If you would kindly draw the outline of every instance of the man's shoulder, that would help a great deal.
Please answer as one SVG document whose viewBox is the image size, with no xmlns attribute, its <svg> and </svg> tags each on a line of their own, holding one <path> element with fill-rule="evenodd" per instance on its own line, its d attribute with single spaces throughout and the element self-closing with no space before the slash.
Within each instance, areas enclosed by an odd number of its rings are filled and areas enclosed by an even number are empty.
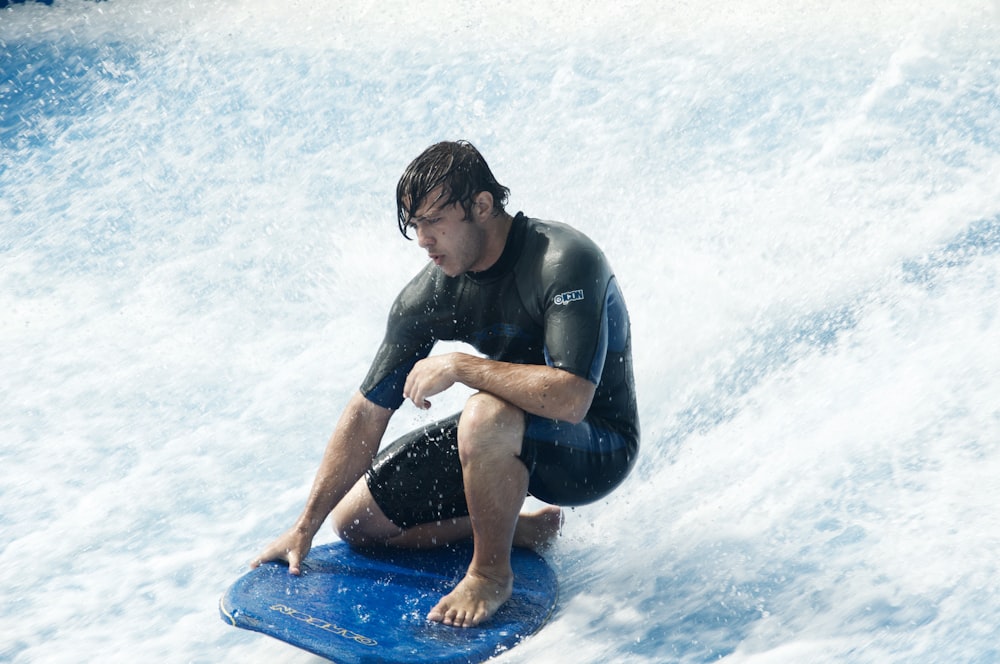
<svg viewBox="0 0 1000 664">
<path fill-rule="evenodd" d="M 441 298 L 443 294 L 450 292 L 455 279 L 448 277 L 432 263 L 426 263 L 398 293 L 394 306 L 397 310 L 401 309 L 417 309 L 426 307 L 428 302 Z"/>
<path fill-rule="evenodd" d="M 520 214 L 524 220 L 528 232 L 562 239 L 571 240 L 575 238 L 589 239 L 582 231 L 565 222 L 525 216 L 527 215 Z"/>
<path fill-rule="evenodd" d="M 550 265 L 558 265 L 566 259 L 605 262 L 603 254 L 597 244 L 581 230 L 564 222 L 531 218 L 526 218 L 527 244 L 540 260 Z"/>
</svg>

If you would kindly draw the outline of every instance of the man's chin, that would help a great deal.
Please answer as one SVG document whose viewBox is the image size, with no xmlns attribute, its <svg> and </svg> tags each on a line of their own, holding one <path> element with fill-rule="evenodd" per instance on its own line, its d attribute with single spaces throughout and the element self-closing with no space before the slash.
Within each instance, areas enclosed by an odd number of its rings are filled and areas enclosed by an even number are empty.
<svg viewBox="0 0 1000 664">
<path fill-rule="evenodd" d="M 454 277 L 461 273 L 456 272 L 445 265 L 440 263 L 435 263 L 436 268 L 449 277 Z"/>
</svg>

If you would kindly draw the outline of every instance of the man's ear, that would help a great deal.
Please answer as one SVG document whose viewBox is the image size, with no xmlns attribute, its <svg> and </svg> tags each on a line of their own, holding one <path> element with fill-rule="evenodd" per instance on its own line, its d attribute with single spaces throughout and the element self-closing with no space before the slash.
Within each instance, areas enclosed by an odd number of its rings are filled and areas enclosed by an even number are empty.
<svg viewBox="0 0 1000 664">
<path fill-rule="evenodd" d="M 481 219 L 490 217 L 493 213 L 493 198 L 492 194 L 486 191 L 481 191 L 473 199 L 473 203 L 472 207 L 475 217 Z"/>
</svg>

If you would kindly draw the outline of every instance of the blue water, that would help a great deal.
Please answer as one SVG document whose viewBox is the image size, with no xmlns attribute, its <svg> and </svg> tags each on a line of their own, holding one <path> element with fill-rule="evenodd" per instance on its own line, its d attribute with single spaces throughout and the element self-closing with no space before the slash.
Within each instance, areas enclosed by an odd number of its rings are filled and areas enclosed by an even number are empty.
<svg viewBox="0 0 1000 664">
<path fill-rule="evenodd" d="M 425 259 L 395 231 L 394 183 L 408 161 L 434 140 L 463 137 L 477 143 L 512 194 L 511 209 L 572 222 L 599 241 L 614 264 L 632 312 L 644 443 L 638 468 L 623 488 L 599 504 L 573 510 L 551 558 L 563 584 L 559 610 L 546 629 L 501 659 L 508 662 L 992 662 L 1000 660 L 1000 517 L 1000 55 L 1000 7 L 994 2 L 752 2 L 698 9 L 686 3 L 514 3 L 485 9 L 474 3 L 306 3 L 53 0 L 0 7 L 0 597 L 0 662 L 314 662 L 316 658 L 219 621 L 216 600 L 250 559 L 297 516 L 335 417 L 366 371 L 394 294 Z M 455 389 L 428 414 L 405 408 L 393 419 L 390 436 L 458 406 L 464 393 Z"/>
</svg>

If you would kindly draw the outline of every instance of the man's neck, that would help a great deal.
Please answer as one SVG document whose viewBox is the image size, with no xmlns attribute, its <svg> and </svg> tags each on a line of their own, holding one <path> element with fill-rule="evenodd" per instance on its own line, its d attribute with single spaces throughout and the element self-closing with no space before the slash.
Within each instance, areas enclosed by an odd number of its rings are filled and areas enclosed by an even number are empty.
<svg viewBox="0 0 1000 664">
<path fill-rule="evenodd" d="M 513 223 L 513 217 L 505 211 L 496 215 L 487 222 L 487 241 L 484 253 L 484 259 L 480 264 L 484 266 L 476 272 L 484 271 L 495 265 L 502 255 Z"/>
</svg>

